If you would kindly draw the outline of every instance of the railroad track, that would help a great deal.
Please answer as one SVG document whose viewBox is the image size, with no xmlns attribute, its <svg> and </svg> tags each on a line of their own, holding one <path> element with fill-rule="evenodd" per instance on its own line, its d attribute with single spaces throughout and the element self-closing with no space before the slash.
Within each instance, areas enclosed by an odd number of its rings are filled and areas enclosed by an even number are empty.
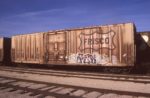
<svg viewBox="0 0 150 98">
<path fill-rule="evenodd" d="M 150 83 L 150 76 L 140 75 L 127 75 L 115 74 L 111 74 L 95 73 L 83 72 L 79 72 L 71 71 L 73 72 L 68 71 L 56 70 L 52 70 L 48 69 L 50 70 L 42 69 L 44 70 L 40 69 L 26 68 L 10 67 L 1 66 L 0 68 L 1 72 L 2 70 L 5 71 L 15 72 L 22 73 L 29 73 L 33 74 L 46 75 L 54 76 L 69 77 L 85 78 L 92 79 L 97 79 L 106 80 L 121 81 L 133 82 L 140 83 Z"/>
<path fill-rule="evenodd" d="M 40 82 L 28 80 L 13 78 L 4 77 L 0 76 L 0 97 L 10 98 L 11 97 L 7 97 L 9 93 L 9 96 L 15 96 L 15 98 L 148 98 L 149 96 L 148 94 L 138 93 L 134 93 L 119 91 L 108 90 L 102 89 L 97 89 L 82 87 L 73 86 L 67 85 L 63 85 L 51 83 Z"/>
<path fill-rule="evenodd" d="M 122 82 L 128 83 L 129 81 L 131 85 L 135 85 L 132 83 L 139 84 L 143 84 L 139 86 L 141 87 L 145 86 L 143 85 L 149 86 L 150 78 L 149 76 L 145 76 L 129 75 L 131 76 L 126 75 L 108 74 L 97 73 L 93 73 L 85 72 L 87 73 L 79 72 L 73 72 L 58 70 L 52 70 L 36 69 L 24 68 L 10 67 L 0 66 L 0 97 L 11 98 L 4 95 L 11 95 L 16 97 L 14 98 L 79 98 L 83 97 L 88 98 L 149 98 L 150 94 L 149 91 L 145 92 L 144 91 L 139 92 L 133 91 L 129 88 L 128 87 L 126 91 L 124 88 L 121 90 L 111 88 L 109 89 L 103 88 L 103 85 L 103 84 L 109 85 L 107 84 L 108 82 L 106 81 L 117 81 L 112 83 L 117 83 L 119 80 L 123 86 Z M 91 81 L 90 80 L 98 81 L 102 81 L 102 82 L 98 84 L 94 84 L 97 82 L 92 82 L 93 83 L 88 85 L 91 87 L 81 85 L 87 83 Z M 68 81 L 65 85 L 63 81 L 63 80 L 67 80 L 71 81 L 71 85 Z M 80 82 L 81 86 L 77 85 L 72 85 L 73 83 L 74 81 L 74 84 L 79 84 Z M 102 87 L 102 88 L 95 88 L 99 86 Z M 76 82 L 77 79 L 79 79 L 79 82 Z M 57 82 L 53 81 L 54 80 L 55 78 Z M 57 79 L 56 78 L 58 78 L 57 77 L 62 79 Z M 123 85 L 128 86 L 128 84 Z M 148 91 L 149 89 L 146 88 Z M 119 86 L 119 84 L 116 85 Z M 76 79 L 71 79 L 74 78 Z M 110 84 L 113 85 L 115 84 Z M 129 92 L 128 89 L 130 90 Z M 103 82 L 104 79 L 104 83 Z"/>
</svg>

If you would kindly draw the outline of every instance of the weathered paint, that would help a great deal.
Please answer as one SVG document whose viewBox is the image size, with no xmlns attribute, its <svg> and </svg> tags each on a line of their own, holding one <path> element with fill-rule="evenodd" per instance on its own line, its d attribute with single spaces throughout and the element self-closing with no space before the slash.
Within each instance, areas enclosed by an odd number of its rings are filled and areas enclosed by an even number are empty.
<svg viewBox="0 0 150 98">
<path fill-rule="evenodd" d="M 4 38 L 0 38 L 0 62 L 4 61 L 3 60 L 3 55 L 4 57 L 3 51 L 4 46 L 3 48 L 4 45 L 3 42 L 4 40 Z"/>
<path fill-rule="evenodd" d="M 95 32 L 90 33 L 92 34 L 86 34 L 82 32 L 81 33 L 79 36 L 80 40 L 80 48 L 79 46 L 80 50 L 81 51 L 82 51 L 86 49 L 91 49 L 91 47 L 93 51 L 99 51 L 99 49 L 105 48 L 110 49 L 114 49 L 115 47 L 114 43 L 113 42 L 115 34 L 115 32 L 113 31 L 109 31 L 105 33 L 99 33 L 99 31 L 95 31 Z M 99 44 L 101 44 L 101 47 L 99 47 Z M 81 47 L 84 46 L 85 45 L 85 47 Z M 93 45 L 93 47 L 90 46 Z"/>
<path fill-rule="evenodd" d="M 68 65 L 75 64 L 86 64 L 86 65 L 90 64 L 100 66 L 123 66 L 134 65 L 135 59 L 135 44 L 134 40 L 135 31 L 134 24 L 130 23 L 127 23 L 123 24 L 118 24 L 101 26 L 82 28 L 77 29 L 59 30 L 42 33 L 38 34 L 39 33 L 22 35 L 13 36 L 12 39 L 12 58 L 14 62 L 34 63 L 49 64 L 70 64 Z"/>
<path fill-rule="evenodd" d="M 59 64 L 57 63 L 61 64 L 65 63 L 66 51 L 65 52 L 66 48 L 66 39 L 65 39 L 66 37 L 65 32 L 61 31 L 56 31 L 58 32 L 47 32 L 44 37 L 45 47 L 45 63 L 48 64 L 55 64 L 53 63 L 57 64 L 55 63 Z"/>
<path fill-rule="evenodd" d="M 66 51 L 66 55 L 68 58 L 67 62 L 70 64 L 76 63 L 79 64 L 93 64 L 103 66 L 125 66 L 134 65 L 135 61 L 135 47 L 134 36 L 136 32 L 135 31 L 134 24 L 130 23 L 126 23 L 124 24 L 109 25 L 103 26 L 99 26 L 87 28 L 79 29 L 74 29 L 67 31 L 66 32 L 66 40 L 67 46 Z"/>
<path fill-rule="evenodd" d="M 11 54 L 11 58 L 12 62 L 25 63 L 37 63 L 42 64 L 43 62 L 43 52 L 44 54 L 43 48 L 44 50 L 43 43 L 43 37 L 44 33 L 33 33 L 35 34 L 30 34 L 20 35 L 12 36 Z"/>
</svg>

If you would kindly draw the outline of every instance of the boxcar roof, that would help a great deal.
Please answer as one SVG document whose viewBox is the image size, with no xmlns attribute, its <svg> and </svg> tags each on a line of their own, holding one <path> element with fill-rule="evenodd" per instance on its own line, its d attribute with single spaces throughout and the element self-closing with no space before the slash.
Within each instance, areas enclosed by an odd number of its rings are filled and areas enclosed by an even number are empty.
<svg viewBox="0 0 150 98">
<path fill-rule="evenodd" d="M 55 30 L 51 30 L 43 32 L 35 32 L 23 34 L 17 34 L 12 36 L 16 36 L 27 35 L 33 34 L 42 33 L 46 33 L 50 32 L 48 33 L 52 32 L 56 32 L 67 31 L 76 30 L 89 29 L 99 27 L 111 26 L 120 25 L 129 24 L 133 24 L 135 28 L 135 24 L 132 22 L 127 22 L 125 23 L 120 23 L 112 24 L 98 25 L 91 26 L 83 27 L 71 28 L 63 29 Z"/>
</svg>

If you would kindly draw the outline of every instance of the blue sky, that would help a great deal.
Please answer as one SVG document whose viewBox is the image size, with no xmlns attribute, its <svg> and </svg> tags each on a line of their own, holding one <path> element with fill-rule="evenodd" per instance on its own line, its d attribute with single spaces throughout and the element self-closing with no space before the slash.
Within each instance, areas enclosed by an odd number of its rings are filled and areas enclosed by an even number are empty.
<svg viewBox="0 0 150 98">
<path fill-rule="evenodd" d="M 13 36 L 11 35 L 30 33 L 46 31 L 60 29 L 74 28 L 98 25 L 112 24 L 117 23 L 134 22 L 138 31 L 150 31 L 150 0 L 0 0 L 0 36 Z"/>
</svg>

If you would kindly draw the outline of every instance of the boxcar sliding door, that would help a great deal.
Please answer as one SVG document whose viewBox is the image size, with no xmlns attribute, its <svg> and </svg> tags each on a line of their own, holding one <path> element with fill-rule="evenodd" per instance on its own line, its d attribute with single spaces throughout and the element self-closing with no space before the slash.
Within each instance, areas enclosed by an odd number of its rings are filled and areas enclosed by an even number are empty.
<svg viewBox="0 0 150 98">
<path fill-rule="evenodd" d="M 45 62 L 48 64 L 63 64 L 65 63 L 66 49 L 65 36 L 65 32 L 64 32 L 58 31 L 60 32 L 51 32 L 46 34 L 45 37 L 46 40 L 45 41 L 46 48 L 45 51 Z"/>
</svg>

